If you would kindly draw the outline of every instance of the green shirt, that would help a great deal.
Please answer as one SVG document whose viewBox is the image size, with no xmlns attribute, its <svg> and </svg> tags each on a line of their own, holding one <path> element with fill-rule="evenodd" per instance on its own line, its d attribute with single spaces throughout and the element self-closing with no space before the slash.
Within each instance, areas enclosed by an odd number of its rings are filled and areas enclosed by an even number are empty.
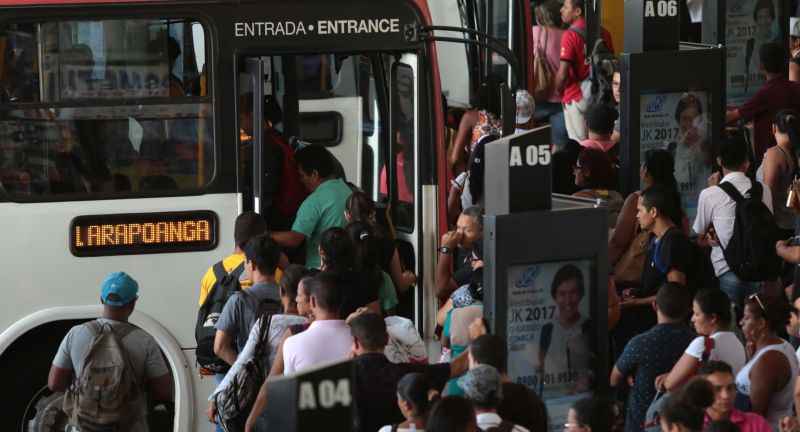
<svg viewBox="0 0 800 432">
<path fill-rule="evenodd" d="M 320 260 L 318 249 L 322 233 L 331 227 L 343 227 L 346 223 L 344 213 L 346 201 L 353 191 L 340 179 L 332 179 L 322 183 L 304 200 L 299 209 L 291 230 L 305 235 L 306 261 L 306 268 L 320 268 Z"/>
<path fill-rule="evenodd" d="M 382 283 L 379 289 L 379 298 L 382 310 L 386 311 L 396 308 L 399 302 L 395 286 L 391 278 L 387 273 L 382 271 Z"/>
</svg>

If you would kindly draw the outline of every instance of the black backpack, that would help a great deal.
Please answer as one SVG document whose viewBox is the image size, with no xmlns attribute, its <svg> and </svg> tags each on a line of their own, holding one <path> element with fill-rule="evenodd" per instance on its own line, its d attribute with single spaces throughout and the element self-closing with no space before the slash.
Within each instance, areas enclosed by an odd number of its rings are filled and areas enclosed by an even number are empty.
<svg viewBox="0 0 800 432">
<path fill-rule="evenodd" d="M 775 252 L 775 244 L 780 238 L 779 229 L 772 214 L 762 200 L 763 188 L 760 183 L 754 181 L 747 198 L 743 197 L 739 191 L 730 183 L 726 182 L 720 183 L 719 187 L 736 203 L 734 228 L 731 240 L 723 251 L 727 264 L 740 280 L 751 282 L 772 281 L 781 274 L 782 262 Z"/>
<path fill-rule="evenodd" d="M 224 431 L 232 432 L 244 430 L 245 424 L 262 385 L 269 372 L 268 358 L 270 354 L 269 337 L 269 331 L 273 315 L 281 313 L 281 305 L 275 300 L 264 300 L 258 304 L 258 309 L 256 321 L 259 325 L 259 337 L 254 350 L 253 357 L 246 361 L 233 377 L 228 387 L 216 395 L 215 400 L 220 422 Z M 246 296 L 248 303 L 252 308 L 252 302 L 258 301 L 246 291 L 242 291 L 240 295 Z"/>
<path fill-rule="evenodd" d="M 231 367 L 223 360 L 216 356 L 214 352 L 214 342 L 216 334 L 216 324 L 227 301 L 235 293 L 241 291 L 239 279 L 244 269 L 244 262 L 228 273 L 225 271 L 222 260 L 212 267 L 217 280 L 212 287 L 198 313 L 195 332 L 197 346 L 196 353 L 196 359 L 199 366 L 213 373 L 224 373 Z"/>
<path fill-rule="evenodd" d="M 588 77 L 580 84 L 583 91 L 585 86 L 591 85 L 591 90 L 590 95 L 583 94 L 589 105 L 598 103 L 607 104 L 613 104 L 612 82 L 616 59 L 614 54 L 609 48 L 602 36 L 602 32 L 594 42 L 592 46 L 586 46 L 585 55 L 585 61 L 590 70 Z M 572 26 L 567 29 L 573 32 L 580 36 L 583 41 L 586 42 L 586 29 Z"/>
</svg>

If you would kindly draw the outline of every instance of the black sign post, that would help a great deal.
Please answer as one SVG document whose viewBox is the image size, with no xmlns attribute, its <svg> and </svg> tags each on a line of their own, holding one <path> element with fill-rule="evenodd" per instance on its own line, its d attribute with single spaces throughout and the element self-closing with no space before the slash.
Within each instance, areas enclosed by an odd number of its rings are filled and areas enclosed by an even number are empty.
<svg viewBox="0 0 800 432">
<path fill-rule="evenodd" d="M 355 404 L 353 380 L 354 368 L 352 362 L 348 361 L 268 381 L 269 402 L 262 418 L 266 420 L 266 430 L 273 431 L 300 432 L 315 432 L 320 430 L 321 426 L 326 425 L 338 430 L 355 430 Z"/>
<path fill-rule="evenodd" d="M 680 2 L 685 0 L 625 0 L 625 28 L 624 51 L 628 53 L 639 53 L 649 51 L 678 51 L 680 39 Z"/>
<path fill-rule="evenodd" d="M 484 198 L 486 214 L 505 214 L 536 210 L 547 210 L 551 208 L 552 177 L 551 164 L 552 156 L 550 127 L 546 126 L 498 140 L 486 145 L 485 152 L 486 161 Z"/>
<path fill-rule="evenodd" d="M 606 291 L 608 276 L 607 251 L 608 226 L 606 209 L 595 207 L 594 201 L 560 196 L 551 194 L 551 175 L 550 132 L 547 127 L 504 138 L 486 145 L 484 244 L 484 313 L 493 331 L 508 340 L 508 375 L 516 382 L 528 386 L 542 397 L 547 405 L 551 424 L 565 424 L 569 406 L 578 399 L 591 394 L 605 391 L 607 379 L 607 343 Z"/>
</svg>

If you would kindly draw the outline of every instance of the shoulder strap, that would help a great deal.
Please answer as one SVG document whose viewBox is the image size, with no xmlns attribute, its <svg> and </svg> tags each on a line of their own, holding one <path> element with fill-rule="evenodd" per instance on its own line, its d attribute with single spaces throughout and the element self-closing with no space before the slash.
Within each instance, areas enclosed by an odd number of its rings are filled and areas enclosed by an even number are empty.
<svg viewBox="0 0 800 432">
<path fill-rule="evenodd" d="M 241 263 L 229 273 L 229 275 L 237 279 L 241 276 L 244 271 L 244 261 Z"/>
<path fill-rule="evenodd" d="M 722 182 L 717 185 L 735 202 L 738 203 L 744 200 L 744 198 L 734 185 L 728 182 Z"/>
<path fill-rule="evenodd" d="M 763 196 L 763 188 L 760 182 L 756 181 L 751 181 L 751 188 L 748 192 L 750 199 L 754 199 L 760 201 Z"/>
<path fill-rule="evenodd" d="M 220 261 L 213 265 L 213 271 L 216 278 L 217 283 L 218 282 L 222 281 L 223 278 L 228 275 L 228 274 L 224 267 L 223 261 Z"/>
<path fill-rule="evenodd" d="M 581 28 L 576 26 L 571 26 L 567 29 L 579 35 L 582 39 L 586 40 L 586 36 L 585 28 Z"/>
<path fill-rule="evenodd" d="M 393 424 L 391 427 L 391 432 L 397 432 L 399 427 L 399 424 Z"/>
<path fill-rule="evenodd" d="M 701 357 L 701 363 L 706 364 L 709 360 L 711 353 L 715 346 L 715 340 L 708 336 L 704 336 L 704 350 Z"/>
</svg>

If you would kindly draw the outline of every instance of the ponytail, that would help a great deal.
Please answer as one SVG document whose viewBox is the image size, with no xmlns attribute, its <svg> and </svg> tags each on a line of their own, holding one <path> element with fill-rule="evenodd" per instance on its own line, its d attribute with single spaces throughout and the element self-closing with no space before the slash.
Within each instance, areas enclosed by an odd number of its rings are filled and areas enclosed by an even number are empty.
<svg viewBox="0 0 800 432">
<path fill-rule="evenodd" d="M 800 155 L 800 114 L 793 110 L 781 110 L 776 116 L 775 121 L 778 131 L 788 135 L 791 145 L 796 156 Z"/>
</svg>

